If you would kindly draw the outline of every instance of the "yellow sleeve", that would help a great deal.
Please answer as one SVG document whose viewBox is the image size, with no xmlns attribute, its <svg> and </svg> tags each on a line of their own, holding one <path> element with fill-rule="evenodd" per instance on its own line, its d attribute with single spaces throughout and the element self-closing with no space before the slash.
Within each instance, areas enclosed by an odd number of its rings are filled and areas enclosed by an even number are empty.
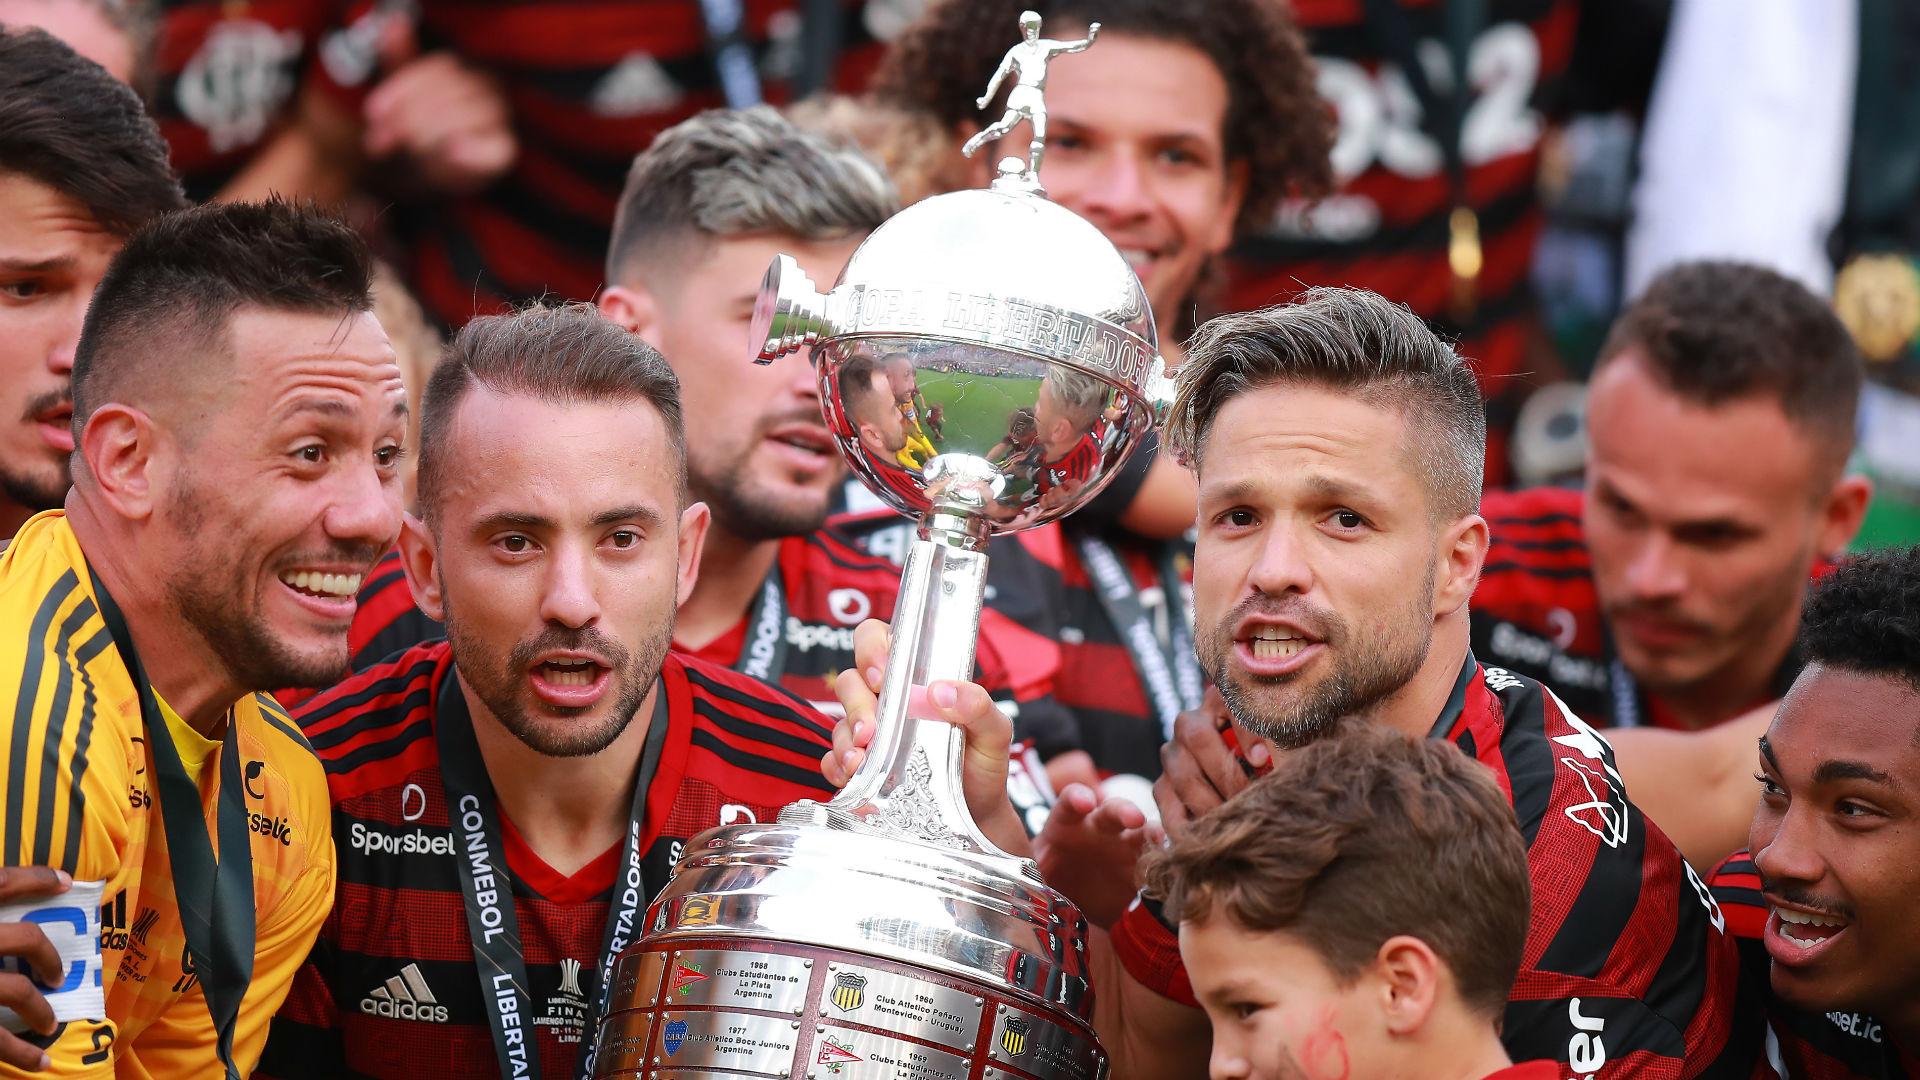
<svg viewBox="0 0 1920 1080">
<path fill-rule="evenodd" d="M 0 1077 L 47 1078 L 54 1080 L 73 1080 L 80 1077 L 89 1080 L 106 1080 L 115 1076 L 117 1025 L 105 1020 L 82 1020 L 60 1024 L 53 1041 L 44 1046 L 50 1060 L 49 1069 L 40 1072 L 22 1073 L 0 1063 Z"/>
<path fill-rule="evenodd" d="M 324 858 L 317 856 L 288 892 L 280 908 L 263 919 L 258 931 L 253 977 L 240 1007 L 234 1034 L 234 1059 L 243 1076 L 253 1073 L 264 1047 L 270 1021 L 285 999 L 330 910 L 335 886 L 335 865 L 329 842 Z M 217 1074 L 217 1040 L 202 988 L 199 984 L 178 998 L 120 1056 L 120 1076 L 171 1080 Z"/>
</svg>

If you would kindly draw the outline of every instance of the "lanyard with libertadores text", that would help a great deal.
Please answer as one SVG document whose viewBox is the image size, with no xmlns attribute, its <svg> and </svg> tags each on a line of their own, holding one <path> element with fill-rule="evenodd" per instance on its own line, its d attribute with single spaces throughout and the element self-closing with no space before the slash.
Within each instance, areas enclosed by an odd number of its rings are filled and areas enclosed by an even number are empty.
<svg viewBox="0 0 1920 1080">
<path fill-rule="evenodd" d="M 1170 548 L 1164 552 L 1158 566 L 1167 625 L 1164 640 L 1151 614 L 1140 600 L 1138 588 L 1117 550 L 1103 539 L 1084 535 L 1077 541 L 1081 558 L 1099 600 L 1126 647 L 1162 727 L 1164 740 L 1172 741 L 1175 722 L 1181 712 L 1199 708 L 1203 702 L 1204 686 L 1194 647 L 1183 579 L 1174 563 Z"/>
<path fill-rule="evenodd" d="M 788 645 L 786 634 L 787 609 L 781 567 L 776 559 L 748 616 L 744 641 L 734 670 L 778 687 L 785 670 Z"/>
<path fill-rule="evenodd" d="M 532 1019 L 532 999 L 514 907 L 512 878 L 503 851 L 494 792 L 472 728 L 472 720 L 455 671 L 450 667 L 440 687 L 436 722 L 443 788 L 458 853 L 456 859 L 482 998 L 503 1079 L 538 1075 L 538 1056 Z M 668 691 L 663 679 L 655 683 L 655 705 L 640 761 L 622 853 L 599 955 L 590 966 L 592 985 L 583 988 L 585 998 L 593 1004 L 581 1037 L 575 1075 L 590 1078 L 600 1017 L 604 1014 L 612 966 L 619 952 L 635 940 L 638 921 L 650 896 L 641 878 L 641 844 L 647 793 L 658 767 L 668 724 Z"/>
<path fill-rule="evenodd" d="M 147 742 L 152 754 L 174 892 L 193 972 L 198 976 L 217 1038 L 217 1054 L 229 1080 L 241 1080 L 233 1057 L 234 1027 L 253 972 L 256 932 L 251 841 L 235 715 L 229 710 L 221 747 L 216 819 L 218 858 L 208 831 L 199 786 L 187 772 L 122 614 L 97 574 L 89 573 L 99 612 L 136 688 Z"/>
</svg>

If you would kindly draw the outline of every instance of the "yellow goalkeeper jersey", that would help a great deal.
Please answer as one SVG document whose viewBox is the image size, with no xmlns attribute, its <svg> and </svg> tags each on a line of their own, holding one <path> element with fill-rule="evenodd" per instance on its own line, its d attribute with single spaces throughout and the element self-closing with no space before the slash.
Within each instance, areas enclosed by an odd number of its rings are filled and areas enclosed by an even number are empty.
<svg viewBox="0 0 1920 1080">
<path fill-rule="evenodd" d="M 101 615 L 84 555 L 63 513 L 53 510 L 30 519 L 0 556 L 0 803 L 0 861 L 10 865 L 50 865 L 67 870 L 76 882 L 72 892 L 9 909 L 6 918 L 38 921 L 68 963 L 65 981 L 48 996 L 64 1022 L 47 1046 L 53 1069 L 33 1076 L 205 1077 L 222 1075 L 214 1023 L 186 947 L 138 691 Z M 297 728 L 269 695 L 260 694 L 235 702 L 230 713 L 243 765 L 256 917 L 254 968 L 234 1029 L 233 1057 L 243 1075 L 252 1070 L 264 1044 L 267 1028 L 329 911 L 335 878 L 329 802 L 323 769 Z M 222 742 L 201 737 L 160 700 L 160 711 L 189 777 L 198 784 L 209 836 L 214 837 Z"/>
</svg>

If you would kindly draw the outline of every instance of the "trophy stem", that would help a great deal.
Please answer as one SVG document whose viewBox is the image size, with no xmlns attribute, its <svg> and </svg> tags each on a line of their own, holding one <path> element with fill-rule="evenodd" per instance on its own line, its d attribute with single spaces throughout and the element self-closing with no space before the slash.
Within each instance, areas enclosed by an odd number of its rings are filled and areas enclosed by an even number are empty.
<svg viewBox="0 0 1920 1080">
<path fill-rule="evenodd" d="M 888 667 L 876 712 L 876 731 L 866 758 L 852 780 L 827 806 L 888 833 L 949 848 L 995 855 L 1005 854 L 981 833 L 966 806 L 960 778 L 965 732 L 945 722 L 919 718 L 926 710 L 926 687 L 934 681 L 965 681 L 972 678 L 988 561 L 982 549 L 986 529 L 980 520 L 936 511 L 927 518 L 907 553 L 893 624 Z"/>
</svg>

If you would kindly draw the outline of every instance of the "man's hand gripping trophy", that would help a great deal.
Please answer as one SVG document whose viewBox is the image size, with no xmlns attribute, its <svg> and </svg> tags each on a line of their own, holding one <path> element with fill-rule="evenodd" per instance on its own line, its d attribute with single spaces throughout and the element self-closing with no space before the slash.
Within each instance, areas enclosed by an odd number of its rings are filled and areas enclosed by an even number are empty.
<svg viewBox="0 0 1920 1080">
<path fill-rule="evenodd" d="M 1007 110 L 1002 118 L 974 135 L 963 145 L 963 155 L 971 157 L 984 145 L 1004 137 L 1023 119 L 1031 125 L 1031 138 L 1027 169 L 1028 175 L 1037 178 L 1044 152 L 1047 116 L 1043 97 L 1049 62 L 1057 55 L 1082 51 L 1095 42 L 1101 23 L 1090 23 L 1086 39 L 1068 42 L 1040 38 L 1041 17 L 1033 11 L 1024 11 L 1019 20 L 1024 40 L 1010 48 L 994 73 L 984 94 L 977 99 L 977 107 L 986 109 L 1007 76 L 1014 75 L 1016 82 L 1008 96 Z"/>
</svg>

